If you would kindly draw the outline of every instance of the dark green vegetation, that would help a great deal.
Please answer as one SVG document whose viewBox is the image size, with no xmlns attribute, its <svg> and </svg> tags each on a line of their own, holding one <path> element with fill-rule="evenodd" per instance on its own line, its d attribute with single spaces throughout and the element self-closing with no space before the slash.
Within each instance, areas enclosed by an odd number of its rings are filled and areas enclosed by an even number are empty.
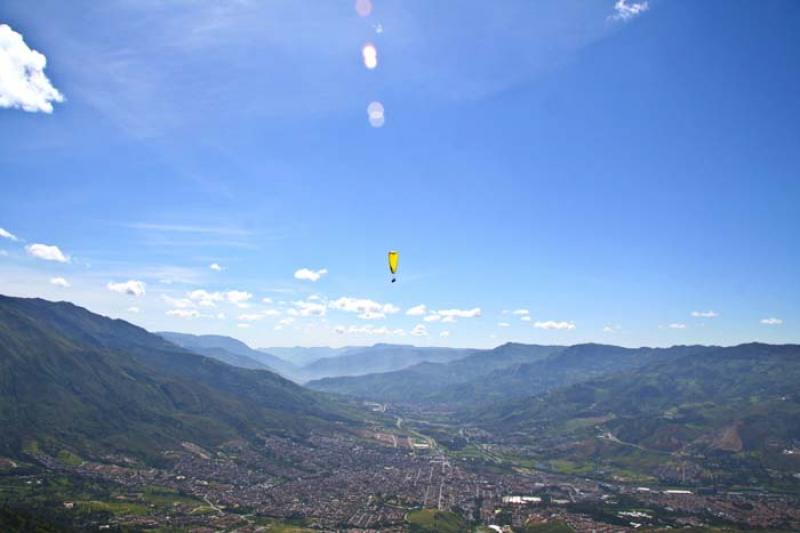
<svg viewBox="0 0 800 533">
<path fill-rule="evenodd" d="M 497 432 L 551 439 L 558 438 L 569 445 L 543 450 L 535 458 L 556 471 L 583 474 L 604 472 L 630 478 L 655 478 L 680 484 L 721 484 L 797 491 L 798 482 L 791 474 L 800 470 L 800 456 L 785 451 L 796 449 L 800 438 L 800 345 L 747 344 L 728 348 L 710 348 L 681 357 L 657 360 L 638 368 L 561 388 L 550 393 L 488 409 L 476 416 L 480 424 Z"/>
<path fill-rule="evenodd" d="M 0 475 L 0 531 L 78 531 L 91 524 L 107 523 L 116 515 L 127 515 L 146 516 L 159 512 L 175 512 L 177 505 L 189 510 L 201 510 L 207 506 L 204 502 L 181 495 L 170 489 L 153 486 L 140 490 L 130 490 L 112 483 L 62 475 L 39 475 L 45 473 L 33 467 L 23 467 L 27 475 Z"/>
<path fill-rule="evenodd" d="M 188 351 L 125 321 L 108 319 L 71 304 L 0 296 L 0 428 L 0 455 L 19 458 L 23 451 L 43 450 L 52 456 L 69 449 L 68 459 L 96 457 L 103 452 L 122 452 L 157 461 L 161 450 L 186 440 L 211 447 L 233 438 L 251 439 L 264 432 L 298 434 L 351 421 L 347 410 L 319 394 L 306 390 L 269 371 L 240 369 Z"/>
<path fill-rule="evenodd" d="M 424 509 L 409 513 L 407 519 L 409 526 L 409 531 L 413 533 L 459 533 L 470 530 L 461 516 L 451 512 L 445 512 L 433 509 Z"/>
</svg>

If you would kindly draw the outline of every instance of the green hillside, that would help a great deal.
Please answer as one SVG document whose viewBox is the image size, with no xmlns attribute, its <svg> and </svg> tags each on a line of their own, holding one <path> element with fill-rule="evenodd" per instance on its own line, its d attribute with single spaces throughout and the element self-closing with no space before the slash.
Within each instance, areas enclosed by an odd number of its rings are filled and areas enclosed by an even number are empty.
<svg viewBox="0 0 800 533">
<path fill-rule="evenodd" d="M 767 484 L 796 490 L 798 484 L 790 474 L 800 470 L 798 455 L 783 452 L 796 448 L 800 438 L 800 345 L 747 344 L 729 348 L 714 348 L 673 360 L 657 361 L 634 370 L 580 383 L 523 401 L 509 402 L 501 408 L 484 409 L 477 417 L 484 426 L 507 433 L 539 435 L 538 441 L 551 444 L 549 450 L 543 443 L 536 459 L 556 470 L 571 473 L 623 472 L 679 482 Z"/>
<path fill-rule="evenodd" d="M 446 404 L 469 409 L 477 405 L 533 396 L 568 385 L 643 366 L 652 362 L 669 360 L 705 351 L 710 348 L 701 346 L 680 346 L 664 349 L 640 348 L 634 349 L 598 344 L 584 344 L 566 347 L 507 343 L 492 350 L 482 351 L 449 363 L 424 363 L 400 371 L 351 377 L 330 378 L 311 382 L 307 385 L 318 390 L 343 394 L 380 401 L 408 402 L 439 405 Z"/>
<path fill-rule="evenodd" d="M 71 304 L 0 296 L 0 428 L 0 455 L 17 456 L 25 448 L 37 446 L 54 454 L 67 447 L 80 455 L 90 456 L 109 451 L 120 451 L 155 460 L 162 449 L 185 440 L 212 446 L 233 438 L 253 438 L 263 432 L 302 433 L 350 419 L 346 410 L 323 396 L 300 387 L 269 371 L 239 369 L 182 349 L 125 321 L 108 319 Z"/>
</svg>

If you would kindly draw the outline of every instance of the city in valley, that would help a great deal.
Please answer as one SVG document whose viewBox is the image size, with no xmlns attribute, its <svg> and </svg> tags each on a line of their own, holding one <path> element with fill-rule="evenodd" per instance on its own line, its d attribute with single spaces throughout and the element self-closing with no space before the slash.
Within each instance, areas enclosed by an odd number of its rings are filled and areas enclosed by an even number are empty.
<svg viewBox="0 0 800 533">
<path fill-rule="evenodd" d="M 31 451 L 29 466 L 5 460 L 2 490 L 50 503 L 65 486 L 71 486 L 75 495 L 58 502 L 60 515 L 72 515 L 79 527 L 109 529 L 140 529 L 177 528 L 195 531 L 267 531 L 278 527 L 301 531 L 407 531 L 417 513 L 455 517 L 461 531 L 533 531 L 549 525 L 576 531 L 619 531 L 698 527 L 791 530 L 800 529 L 800 499 L 797 494 L 772 493 L 757 488 L 738 490 L 707 486 L 683 472 L 683 478 L 652 479 L 651 483 L 622 479 L 601 479 L 521 466 L 507 457 L 523 457 L 526 450 L 476 427 L 437 427 L 437 434 L 448 434 L 451 442 L 460 441 L 456 449 L 445 446 L 418 428 L 426 426 L 418 409 L 366 402 L 361 407 L 387 423 L 357 430 L 314 434 L 302 440 L 268 435 L 257 444 L 235 440 L 212 450 L 185 441 L 178 449 L 163 451 L 163 466 L 145 468 L 126 456 L 108 456 L 104 462 L 85 461 L 67 455 L 59 458 Z M 542 435 L 548 446 L 569 445 L 555 442 Z M 609 434 L 597 434 L 598 439 L 609 439 Z M 99 502 L 93 491 L 104 492 Z M 412 416 L 419 426 L 405 417 Z"/>
</svg>

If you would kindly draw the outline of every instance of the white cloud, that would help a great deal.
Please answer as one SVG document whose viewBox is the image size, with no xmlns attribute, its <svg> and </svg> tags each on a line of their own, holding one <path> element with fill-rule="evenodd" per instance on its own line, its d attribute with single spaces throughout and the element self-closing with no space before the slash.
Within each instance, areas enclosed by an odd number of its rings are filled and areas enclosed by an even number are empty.
<svg viewBox="0 0 800 533">
<path fill-rule="evenodd" d="M 162 295 L 161 297 L 164 302 L 171 306 L 175 308 L 179 308 L 183 309 L 195 307 L 195 303 L 191 300 L 187 298 L 174 298 L 167 295 Z"/>
<path fill-rule="evenodd" d="M 708 310 L 710 311 L 693 311 L 691 314 L 692 317 L 701 318 L 715 318 L 719 316 L 719 314 L 712 310 Z"/>
<path fill-rule="evenodd" d="M 324 268 L 319 270 L 314 271 L 307 268 L 301 268 L 294 273 L 294 278 L 299 280 L 303 280 L 315 282 L 328 273 L 327 269 Z"/>
<path fill-rule="evenodd" d="M 760 320 L 761 325 L 762 324 L 769 325 L 779 325 L 783 324 L 783 320 L 779 318 L 771 317 L 769 318 L 765 318 Z"/>
<path fill-rule="evenodd" d="M 266 304 L 271 304 L 273 303 L 273 299 L 269 297 L 263 297 L 261 301 Z"/>
<path fill-rule="evenodd" d="M 510 327 L 510 324 L 506 322 L 499 322 L 497 325 L 500 327 L 507 328 L 505 327 Z"/>
<path fill-rule="evenodd" d="M 17 241 L 19 240 L 15 235 L 1 227 L 0 228 L 0 238 L 3 238 L 8 239 L 12 241 Z"/>
<path fill-rule="evenodd" d="M 246 302 L 250 300 L 253 295 L 247 291 L 231 290 L 220 292 L 216 291 L 212 292 L 202 289 L 198 289 L 192 291 L 187 294 L 188 298 L 195 302 L 202 307 L 215 307 L 216 304 L 224 301 L 234 304 L 241 308 L 249 306 Z"/>
<path fill-rule="evenodd" d="M 449 330 L 445 330 L 440 333 L 440 337 L 445 338 L 449 337 L 451 336 L 451 332 Z"/>
<path fill-rule="evenodd" d="M 530 313 L 528 309 L 523 309 L 517 309 L 512 311 L 512 314 L 516 315 L 521 316 L 529 315 Z"/>
<path fill-rule="evenodd" d="M 671 329 L 686 329 L 687 327 L 685 324 L 681 323 L 672 323 L 667 326 L 667 327 Z"/>
<path fill-rule="evenodd" d="M 533 319 L 532 318 L 530 315 L 525 315 L 520 317 L 520 320 L 525 322 L 529 322 Z"/>
<path fill-rule="evenodd" d="M 225 294 L 226 299 L 231 303 L 235 304 L 240 307 L 244 307 L 246 302 L 251 299 L 253 295 L 251 293 L 244 291 L 232 290 L 228 290 Z"/>
<path fill-rule="evenodd" d="M 54 277 L 50 279 L 50 283 L 53 285 L 64 288 L 67 288 L 71 286 L 70 284 L 65 278 L 61 277 Z"/>
<path fill-rule="evenodd" d="M 386 318 L 386 314 L 382 312 L 367 311 L 357 316 L 364 320 L 378 320 Z"/>
<path fill-rule="evenodd" d="M 218 272 L 224 270 L 224 267 L 217 263 L 211 263 L 209 266 L 210 269 Z"/>
<path fill-rule="evenodd" d="M 264 309 L 261 313 L 263 316 L 268 317 L 272 317 L 279 316 L 282 314 L 280 310 L 274 309 Z"/>
<path fill-rule="evenodd" d="M 538 321 L 534 323 L 534 327 L 536 328 L 548 330 L 572 330 L 576 328 L 575 324 L 571 322 L 563 321 Z"/>
<path fill-rule="evenodd" d="M 278 325 L 283 326 L 289 325 L 295 322 L 295 318 L 288 317 L 283 319 L 278 322 Z"/>
<path fill-rule="evenodd" d="M 602 329 L 603 332 L 609 333 L 613 333 L 617 332 L 622 328 L 618 325 L 614 324 L 607 324 L 609 325 L 605 325 Z"/>
<path fill-rule="evenodd" d="M 214 307 L 216 302 L 224 301 L 224 295 L 219 292 L 210 292 L 203 289 L 197 289 L 188 293 L 188 298 L 198 303 L 198 305 L 205 307 Z"/>
<path fill-rule="evenodd" d="M 354 325 L 346 328 L 343 326 L 338 326 L 334 328 L 334 332 L 341 334 L 346 333 L 356 335 L 366 335 L 389 336 L 405 336 L 406 332 L 402 329 L 398 328 L 393 329 L 385 326 L 378 327 L 371 325 L 360 325 L 356 326 Z"/>
<path fill-rule="evenodd" d="M 256 321 L 260 320 L 264 318 L 264 315 L 260 314 L 242 314 L 237 317 L 238 320 L 243 321 L 249 322 Z"/>
<path fill-rule="evenodd" d="M 442 323 L 455 323 L 457 318 L 472 318 L 481 316 L 481 309 L 476 307 L 471 309 L 448 309 L 432 311 L 423 319 L 427 322 L 437 322 L 441 320 Z"/>
<path fill-rule="evenodd" d="M 138 297 L 145 295 L 145 283 L 138 280 L 130 280 L 125 282 L 108 282 L 107 287 L 110 291 L 133 296 Z"/>
<path fill-rule="evenodd" d="M 367 299 L 344 297 L 329 302 L 328 306 L 333 309 L 354 313 L 358 313 L 359 318 L 368 320 L 385 318 L 386 314 L 394 314 L 400 311 L 398 307 L 390 303 L 384 304 Z"/>
<path fill-rule="evenodd" d="M 246 329 L 251 327 L 251 324 L 243 323 L 239 323 L 238 322 L 237 327 L 242 329 Z"/>
<path fill-rule="evenodd" d="M 10 26 L 3 23 L 0 27 L 0 108 L 17 108 L 30 112 L 40 112 L 51 113 L 53 109 L 52 102 L 62 102 L 65 98 L 51 83 L 44 72 L 46 65 L 46 57 L 37 51 L 31 49 L 24 41 L 22 35 L 12 30 Z"/>
<path fill-rule="evenodd" d="M 435 312 L 443 317 L 464 318 L 472 318 L 481 316 L 481 309 L 477 307 L 470 309 L 451 309 L 439 310 Z"/>
<path fill-rule="evenodd" d="M 325 305 L 321 303 L 309 301 L 296 301 L 292 304 L 296 307 L 289 312 L 294 312 L 298 316 L 324 316 L 327 309 Z"/>
<path fill-rule="evenodd" d="M 127 311 L 131 313 L 138 313 L 140 312 L 140 308 L 136 306 L 132 306 L 128 308 L 127 307 Z"/>
<path fill-rule="evenodd" d="M 411 330 L 411 335 L 416 336 L 426 336 L 428 335 L 427 328 L 422 324 L 418 324 Z"/>
<path fill-rule="evenodd" d="M 70 258 L 63 253 L 58 247 L 59 246 L 36 243 L 24 247 L 28 254 L 34 257 L 45 260 L 66 263 L 70 261 Z"/>
<path fill-rule="evenodd" d="M 192 309 L 173 309 L 166 312 L 167 315 L 187 319 L 196 318 L 200 317 L 200 313 L 196 310 Z"/>
<path fill-rule="evenodd" d="M 618 20 L 627 21 L 643 13 L 649 9 L 649 5 L 647 1 L 629 3 L 628 0 L 617 0 L 614 6 L 615 13 L 608 17 L 612 20 Z"/>
<path fill-rule="evenodd" d="M 427 314 L 427 307 L 423 304 L 421 304 L 410 308 L 406 311 L 406 315 L 411 316 L 421 316 Z"/>
</svg>

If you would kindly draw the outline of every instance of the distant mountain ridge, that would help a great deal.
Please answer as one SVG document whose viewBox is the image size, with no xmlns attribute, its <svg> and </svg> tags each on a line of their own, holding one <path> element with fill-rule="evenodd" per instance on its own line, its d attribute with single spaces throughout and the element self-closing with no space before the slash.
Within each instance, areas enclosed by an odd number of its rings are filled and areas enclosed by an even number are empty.
<svg viewBox="0 0 800 533">
<path fill-rule="evenodd" d="M 310 380 L 333 376 L 357 376 L 374 373 L 389 372 L 405 368 L 423 362 L 435 363 L 440 362 L 448 362 L 466 357 L 478 351 L 474 349 L 440 348 L 436 347 L 419 347 L 408 345 L 378 344 L 370 347 L 358 348 L 352 348 L 342 355 L 320 359 L 302 368 L 302 375 L 305 379 Z"/>
<path fill-rule="evenodd" d="M 296 346 L 294 347 L 261 347 L 256 350 L 276 356 L 299 367 L 305 366 L 320 359 L 335 357 L 346 354 L 348 351 L 361 348 L 347 346 L 338 348 L 334 348 L 325 346 L 309 347 Z"/>
<path fill-rule="evenodd" d="M 462 359 L 445 363 L 425 363 L 395 372 L 352 377 L 330 378 L 308 382 L 307 386 L 321 391 L 332 392 L 381 401 L 405 401 L 411 398 L 417 403 L 453 404 L 461 406 L 531 396 L 577 382 L 644 365 L 653 360 L 675 358 L 707 349 L 706 347 L 680 346 L 662 349 L 646 348 L 635 349 L 596 344 L 584 344 L 572 346 L 545 346 L 508 343 L 487 351 L 478 351 Z"/>
<path fill-rule="evenodd" d="M 156 334 L 188 350 L 208 356 L 238 367 L 254 369 L 269 369 L 290 378 L 296 373 L 297 369 L 293 364 L 274 355 L 258 350 L 253 349 L 237 339 L 231 337 L 219 335 L 198 335 L 170 332 L 157 332 Z"/>
</svg>

